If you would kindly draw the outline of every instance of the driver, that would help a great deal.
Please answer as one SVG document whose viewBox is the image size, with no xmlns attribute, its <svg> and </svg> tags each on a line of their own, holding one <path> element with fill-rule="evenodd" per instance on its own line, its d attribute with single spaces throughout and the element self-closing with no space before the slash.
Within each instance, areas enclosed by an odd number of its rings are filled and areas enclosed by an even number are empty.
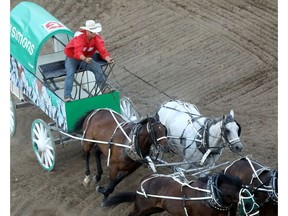
<svg viewBox="0 0 288 216">
<path fill-rule="evenodd" d="M 82 26 L 77 34 L 73 39 L 69 41 L 64 50 L 64 52 L 67 56 L 65 61 L 66 75 L 64 89 L 64 98 L 65 102 L 71 101 L 71 95 L 73 84 L 74 75 L 77 69 L 82 64 L 86 65 L 86 69 L 94 73 L 97 84 L 101 91 L 103 90 L 106 85 L 106 76 L 102 70 L 101 65 L 95 61 L 97 52 L 100 54 L 101 58 L 105 60 L 110 64 L 114 62 L 110 55 L 106 49 L 104 41 L 98 34 L 102 29 L 101 23 L 97 23 L 93 20 L 87 20 L 85 26 Z"/>
</svg>

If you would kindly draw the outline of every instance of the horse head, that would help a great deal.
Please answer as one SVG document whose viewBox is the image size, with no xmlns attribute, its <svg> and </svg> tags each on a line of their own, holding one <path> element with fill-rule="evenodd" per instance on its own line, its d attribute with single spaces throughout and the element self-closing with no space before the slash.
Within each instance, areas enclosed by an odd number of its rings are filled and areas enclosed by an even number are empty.
<svg viewBox="0 0 288 216">
<path fill-rule="evenodd" d="M 164 152 L 168 152 L 170 148 L 169 149 L 169 145 L 167 137 L 167 130 L 166 126 L 162 124 L 157 116 L 151 117 L 146 116 L 148 117 L 146 118 L 141 120 L 139 123 L 143 125 L 146 125 L 146 127 L 151 143 L 155 146 L 157 150 L 161 150 Z"/>
<path fill-rule="evenodd" d="M 210 203 L 213 207 L 224 210 L 228 210 L 229 208 L 238 204 L 240 208 L 239 209 L 242 214 L 240 215 L 245 215 L 243 213 L 247 212 L 246 216 L 247 215 L 254 215 L 258 213 L 259 206 L 256 202 L 253 195 L 250 193 L 248 189 L 243 186 L 242 182 L 239 177 L 234 176 L 227 174 L 220 173 L 219 175 L 213 175 L 210 181 L 212 194 L 212 199 Z"/>
<path fill-rule="evenodd" d="M 240 179 L 240 178 L 230 175 L 220 173 L 219 175 L 212 175 L 211 182 L 211 188 L 212 194 L 214 199 L 218 201 L 218 203 L 215 201 L 214 205 L 218 204 L 218 207 L 227 208 L 228 208 L 233 204 L 237 204 L 239 201 L 239 194 L 242 188 L 242 183 Z"/>
<path fill-rule="evenodd" d="M 235 120 L 234 115 L 234 111 L 232 110 L 229 111 L 231 112 L 227 115 L 223 115 L 221 130 L 221 135 L 224 140 L 228 145 L 231 151 L 236 152 L 241 152 L 243 145 L 240 140 L 241 128 L 240 124 Z"/>
</svg>

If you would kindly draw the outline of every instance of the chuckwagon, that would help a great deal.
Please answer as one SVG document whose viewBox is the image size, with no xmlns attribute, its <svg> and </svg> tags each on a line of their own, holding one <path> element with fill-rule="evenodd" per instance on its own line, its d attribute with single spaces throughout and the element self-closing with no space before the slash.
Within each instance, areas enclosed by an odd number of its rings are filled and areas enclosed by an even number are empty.
<svg viewBox="0 0 288 216">
<path fill-rule="evenodd" d="M 38 107 L 51 118 L 53 122 L 48 124 L 40 118 L 33 121 L 31 129 L 31 136 L 33 149 L 41 166 L 47 171 L 53 170 L 55 163 L 56 152 L 55 151 L 55 144 L 62 144 L 71 140 L 78 136 L 74 134 L 73 128 L 77 120 L 88 111 L 101 108 L 109 108 L 122 115 L 129 120 L 137 120 L 140 116 L 129 98 L 121 96 L 119 91 L 109 84 L 109 77 L 107 81 L 108 93 L 104 93 L 99 90 L 93 73 L 85 69 L 85 67 L 79 69 L 75 74 L 72 93 L 73 101 L 64 103 L 65 59 L 64 48 L 70 39 L 74 37 L 74 33 L 60 21 L 39 5 L 31 2 L 21 2 L 10 12 L 10 80 L 11 92 L 14 96 L 10 98 L 10 135 L 14 136 L 16 125 L 15 108 L 19 108 L 31 104 Z M 99 57 L 98 62 L 108 78 L 115 64 L 109 64 Z M 51 131 L 59 131 L 59 137 L 53 138 Z M 14 97 L 17 97 L 21 101 L 13 102 Z"/>
</svg>

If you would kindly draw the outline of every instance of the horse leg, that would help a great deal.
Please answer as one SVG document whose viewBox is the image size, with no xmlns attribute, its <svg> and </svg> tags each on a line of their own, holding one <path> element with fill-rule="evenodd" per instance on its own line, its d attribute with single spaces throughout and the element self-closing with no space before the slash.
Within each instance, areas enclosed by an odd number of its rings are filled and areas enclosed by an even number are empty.
<svg viewBox="0 0 288 216">
<path fill-rule="evenodd" d="M 97 167 L 96 182 L 99 182 L 101 179 L 101 177 L 103 173 L 102 165 L 101 161 L 101 157 L 102 153 L 99 147 L 97 146 L 99 145 L 95 145 L 94 147 L 95 151 L 96 165 Z"/>
<path fill-rule="evenodd" d="M 87 188 L 90 184 L 91 180 L 90 179 L 90 173 L 91 175 L 90 170 L 89 164 L 90 156 L 90 151 L 92 147 L 91 146 L 93 145 L 89 144 L 91 145 L 87 144 L 89 145 L 84 144 L 84 150 L 85 154 L 84 155 L 86 164 L 85 179 L 83 181 L 83 185 Z"/>
<path fill-rule="evenodd" d="M 104 196 L 104 203 L 107 200 L 109 195 L 113 192 L 115 187 L 128 175 L 132 172 L 122 171 L 118 172 L 118 167 L 111 165 L 110 174 L 110 178 L 109 183 L 107 188 L 101 187 L 102 186 L 97 187 L 98 192 L 102 193 Z"/>
</svg>

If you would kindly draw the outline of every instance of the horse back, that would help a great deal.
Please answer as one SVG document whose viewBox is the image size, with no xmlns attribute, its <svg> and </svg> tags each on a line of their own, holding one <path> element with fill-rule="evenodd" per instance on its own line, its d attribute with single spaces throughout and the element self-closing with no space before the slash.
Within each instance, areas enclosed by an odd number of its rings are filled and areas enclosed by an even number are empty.
<svg viewBox="0 0 288 216">
<path fill-rule="evenodd" d="M 159 117 L 160 122 L 165 125 L 168 129 L 170 133 L 174 133 L 171 135 L 177 135 L 179 130 L 179 134 L 183 132 L 183 126 L 185 130 L 186 125 L 185 124 L 191 123 L 197 118 L 201 117 L 201 115 L 198 109 L 195 105 L 189 103 L 178 101 L 171 101 L 162 105 L 160 109 L 159 109 L 157 113 Z"/>
<path fill-rule="evenodd" d="M 238 176 L 242 182 L 244 184 L 248 185 L 253 177 L 253 171 L 250 164 L 246 158 L 242 158 L 236 161 L 225 169 L 225 174 L 229 174 L 231 175 Z M 251 160 L 251 163 L 253 167 L 257 172 L 257 170 L 262 168 L 263 167 L 259 164 Z"/>
<path fill-rule="evenodd" d="M 120 133 L 124 134 L 123 133 L 120 129 L 117 129 L 117 126 L 126 121 L 118 114 L 111 110 L 105 109 L 101 109 L 93 112 L 88 115 L 85 120 L 83 124 L 83 128 L 85 137 L 86 139 L 97 140 L 102 141 L 107 143 L 112 141 L 116 142 L 123 143 L 124 141 L 125 136 L 119 136 Z M 122 137 L 124 138 L 122 139 L 118 139 Z"/>
</svg>

